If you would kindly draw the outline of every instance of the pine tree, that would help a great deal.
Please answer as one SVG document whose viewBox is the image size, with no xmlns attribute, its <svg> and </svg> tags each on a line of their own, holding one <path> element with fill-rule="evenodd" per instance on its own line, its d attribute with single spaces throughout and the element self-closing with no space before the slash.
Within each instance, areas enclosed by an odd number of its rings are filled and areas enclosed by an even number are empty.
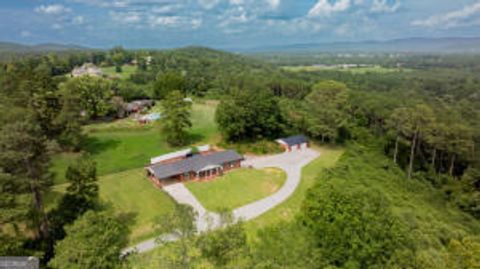
<svg viewBox="0 0 480 269">
<path fill-rule="evenodd" d="M 173 146 L 178 146 L 183 145 L 187 142 L 188 138 L 188 134 L 187 129 L 191 127 L 192 125 L 190 118 L 191 110 L 191 102 L 184 102 L 182 94 L 178 91 L 173 91 L 163 100 L 162 104 L 163 108 L 162 119 L 162 132 L 165 136 L 168 143 Z"/>
</svg>

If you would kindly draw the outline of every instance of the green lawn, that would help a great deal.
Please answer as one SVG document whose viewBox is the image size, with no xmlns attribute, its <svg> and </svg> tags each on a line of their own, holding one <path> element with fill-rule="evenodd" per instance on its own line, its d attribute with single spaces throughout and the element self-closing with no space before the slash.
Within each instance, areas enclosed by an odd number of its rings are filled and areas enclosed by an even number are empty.
<svg viewBox="0 0 480 269">
<path fill-rule="evenodd" d="M 190 182 L 186 184 L 187 188 L 191 191 L 202 204 L 206 208 L 211 211 L 218 211 L 225 209 L 232 210 L 241 206 L 268 196 L 274 193 L 282 186 L 286 179 L 285 173 L 281 170 L 273 168 L 261 169 L 263 170 L 249 169 L 238 169 L 227 173 L 223 176 L 207 182 Z"/>
<path fill-rule="evenodd" d="M 246 223 L 246 228 L 250 235 L 254 235 L 257 230 L 263 227 L 274 224 L 280 221 L 285 221 L 292 220 L 294 217 L 300 210 L 302 202 L 308 189 L 314 185 L 315 181 L 325 168 L 333 167 L 343 153 L 343 149 L 339 148 L 327 147 L 324 146 L 320 147 L 314 147 L 322 153 L 318 158 L 303 168 L 302 173 L 302 180 L 293 195 L 280 205 L 257 218 Z"/>
<path fill-rule="evenodd" d="M 130 242 L 135 243 L 152 237 L 156 235 L 153 229 L 155 218 L 173 210 L 174 202 L 167 194 L 154 186 L 145 176 L 145 171 L 141 168 L 101 177 L 99 181 L 100 195 L 101 199 L 106 202 L 114 208 L 117 213 L 132 214 L 132 222 L 130 225 L 131 230 L 130 237 Z"/>
<path fill-rule="evenodd" d="M 126 124 L 130 119 L 124 119 L 116 122 L 92 124 L 84 128 L 88 132 L 89 138 L 86 147 L 97 163 L 98 175 L 105 175 L 142 167 L 149 163 L 150 158 L 176 150 L 177 148 L 172 148 L 168 146 L 159 129 L 156 124 L 143 126 L 136 124 Z M 214 144 L 220 139 L 214 119 L 216 104 L 207 102 L 203 103 L 194 104 L 192 108 L 192 120 L 193 126 L 190 131 L 192 143 L 197 145 L 208 143 Z M 69 164 L 75 158 L 70 154 L 60 154 L 54 158 L 52 169 L 56 174 L 55 182 L 61 184 L 64 180 L 64 173 Z"/>
<path fill-rule="evenodd" d="M 155 218 L 169 212 L 169 210 L 173 210 L 175 202 L 164 192 L 157 188 L 147 179 L 143 168 L 139 168 L 122 172 L 99 177 L 98 182 L 101 201 L 114 210 L 117 214 L 129 214 L 131 222 L 128 224 L 131 230 L 130 239 L 130 245 L 155 236 L 153 228 Z M 67 184 L 55 185 L 50 192 L 45 195 L 45 202 L 47 209 L 53 209 L 66 190 Z"/>
<path fill-rule="evenodd" d="M 117 73 L 115 69 L 115 66 L 101 68 L 101 69 L 105 75 L 110 76 L 117 76 L 121 79 L 126 79 L 130 78 L 130 76 L 136 72 L 137 68 L 136 66 L 132 65 L 123 65 L 122 67 L 122 71 L 121 73 Z"/>
</svg>

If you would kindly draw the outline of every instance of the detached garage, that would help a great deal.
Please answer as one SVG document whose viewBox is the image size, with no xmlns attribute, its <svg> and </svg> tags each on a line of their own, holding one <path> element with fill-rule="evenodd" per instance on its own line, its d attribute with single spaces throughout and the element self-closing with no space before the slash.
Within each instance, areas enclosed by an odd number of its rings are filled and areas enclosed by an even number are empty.
<svg viewBox="0 0 480 269">
<path fill-rule="evenodd" d="M 303 135 L 295 135 L 297 136 L 293 136 L 285 138 L 281 138 L 276 140 L 287 152 L 304 149 L 309 147 L 309 142 L 307 137 Z"/>
</svg>

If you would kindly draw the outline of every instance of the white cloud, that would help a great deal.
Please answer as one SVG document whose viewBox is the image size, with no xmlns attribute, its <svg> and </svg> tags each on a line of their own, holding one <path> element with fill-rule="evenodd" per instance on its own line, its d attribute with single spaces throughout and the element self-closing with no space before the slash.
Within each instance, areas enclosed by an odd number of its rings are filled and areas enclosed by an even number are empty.
<svg viewBox="0 0 480 269">
<path fill-rule="evenodd" d="M 112 19 L 113 20 L 120 23 L 131 24 L 137 23 L 141 21 L 141 17 L 139 13 L 137 12 L 120 12 L 110 11 L 110 16 Z"/>
<path fill-rule="evenodd" d="M 62 25 L 58 23 L 54 23 L 52 26 L 52 29 L 58 30 L 63 29 L 63 26 Z"/>
<path fill-rule="evenodd" d="M 470 19 L 476 15 L 480 14 L 480 2 L 469 6 L 467 6 L 460 10 L 450 12 L 445 14 L 435 15 L 423 20 L 416 20 L 410 23 L 414 26 L 425 27 L 433 28 L 435 27 L 450 28 L 455 27 L 463 24 Z"/>
<path fill-rule="evenodd" d="M 75 25 L 81 25 L 85 23 L 85 17 L 81 16 L 77 16 L 73 18 L 72 23 Z"/>
<path fill-rule="evenodd" d="M 151 11 L 154 13 L 162 14 L 167 13 L 171 13 L 176 11 L 181 8 L 182 8 L 182 5 L 178 4 L 168 4 L 170 5 L 157 6 L 152 8 Z"/>
<path fill-rule="evenodd" d="M 391 6 L 388 2 L 388 0 L 374 0 L 373 3 L 371 10 L 372 12 L 379 13 L 391 13 L 395 12 L 399 9 L 401 4 L 400 3 L 399 1 L 395 1 Z"/>
<path fill-rule="evenodd" d="M 231 29 L 227 30 L 227 29 L 232 27 L 237 28 L 239 23 L 240 24 L 244 24 L 254 19 L 253 17 L 248 15 L 246 9 L 242 6 L 237 6 L 226 10 L 223 14 L 219 16 L 219 22 L 220 20 L 219 26 L 223 28 L 227 31 L 230 32 Z"/>
<path fill-rule="evenodd" d="M 26 37 L 30 37 L 32 35 L 30 31 L 24 30 L 23 30 L 20 32 L 20 36 L 25 38 Z"/>
<path fill-rule="evenodd" d="M 130 4 L 130 0 L 70 0 L 71 2 L 84 4 L 101 7 L 110 7 L 121 8 L 126 7 Z"/>
<path fill-rule="evenodd" d="M 201 19 L 192 19 L 191 21 L 191 25 L 193 29 L 197 29 L 197 28 L 201 27 L 202 23 L 203 23 Z"/>
<path fill-rule="evenodd" d="M 203 23 L 202 19 L 198 18 L 191 19 L 187 17 L 177 16 L 153 16 L 153 15 L 149 17 L 148 22 L 152 28 L 161 27 L 177 27 L 175 28 L 185 27 L 193 29 L 196 29 L 200 27 Z"/>
<path fill-rule="evenodd" d="M 241 5 L 245 3 L 245 1 L 243 0 L 229 0 L 229 3 L 232 5 Z"/>
<path fill-rule="evenodd" d="M 267 0 L 267 2 L 270 6 L 270 7 L 274 9 L 278 8 L 280 4 L 280 0 Z"/>
<path fill-rule="evenodd" d="M 35 8 L 35 12 L 42 14 L 51 15 L 59 15 L 71 12 L 72 11 L 71 9 L 59 4 L 56 4 L 52 5 L 42 5 L 38 7 Z"/>
<path fill-rule="evenodd" d="M 206 9 L 211 9 L 218 5 L 221 1 L 222 0 L 198 0 L 199 5 Z"/>
<path fill-rule="evenodd" d="M 349 0 L 339 0 L 333 3 L 330 3 L 329 0 L 318 0 L 316 4 L 309 10 L 308 15 L 310 17 L 324 16 L 328 16 L 332 14 L 332 13 L 344 11 L 349 9 L 351 5 L 351 1 Z"/>
</svg>

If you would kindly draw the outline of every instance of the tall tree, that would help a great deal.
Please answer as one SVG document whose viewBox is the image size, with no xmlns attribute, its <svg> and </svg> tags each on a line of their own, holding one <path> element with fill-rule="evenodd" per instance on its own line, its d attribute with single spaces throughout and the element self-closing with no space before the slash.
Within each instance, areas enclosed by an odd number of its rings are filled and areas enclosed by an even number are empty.
<svg viewBox="0 0 480 269">
<path fill-rule="evenodd" d="M 128 231 L 123 221 L 111 215 L 107 212 L 100 212 L 88 211 L 70 226 L 66 228 L 66 232 L 67 236 L 55 246 L 55 257 L 51 260 L 49 264 L 52 268 L 61 269 L 66 268 L 71 269 L 96 268 L 103 269 L 118 268 L 121 263 L 121 251 L 127 242 Z"/>
<path fill-rule="evenodd" d="M 396 118 L 395 122 L 401 123 L 401 131 L 406 137 L 406 139 L 410 140 L 410 152 L 407 176 L 410 179 L 412 175 L 416 152 L 417 148 L 422 140 L 425 140 L 431 127 L 435 120 L 434 113 L 432 109 L 427 105 L 423 104 L 419 104 L 414 107 L 408 108 L 399 108 L 395 110 L 392 115 Z"/>
<path fill-rule="evenodd" d="M 106 115 L 110 107 L 110 101 L 112 94 L 111 84 L 106 79 L 89 76 L 83 76 L 71 79 L 62 85 L 64 98 L 68 98 L 78 100 L 80 106 L 85 114 L 90 118 L 95 118 Z"/>
<path fill-rule="evenodd" d="M 399 108 L 395 109 L 390 117 L 386 122 L 388 131 L 387 133 L 394 138 L 395 142 L 393 160 L 397 164 L 398 156 L 399 145 L 402 139 L 407 136 L 408 131 L 408 127 L 409 111 L 407 108 Z"/>
<path fill-rule="evenodd" d="M 283 120 L 278 103 L 271 93 L 262 90 L 258 91 L 244 90 L 242 91 L 234 91 L 232 95 L 222 100 L 218 107 L 215 115 L 215 119 L 225 139 L 229 141 L 241 141 L 265 138 L 274 138 L 279 136 L 283 131 Z"/>
<path fill-rule="evenodd" d="M 191 127 L 192 125 L 190 118 L 191 112 L 191 103 L 183 100 L 182 94 L 178 91 L 172 91 L 165 99 L 162 103 L 163 111 L 162 116 L 163 116 L 161 124 L 162 126 L 162 132 L 166 137 L 167 142 L 171 145 L 176 146 L 182 145 L 186 143 L 188 138 L 188 134 L 187 129 Z"/>
<path fill-rule="evenodd" d="M 24 199 L 19 199 L 21 194 L 25 192 L 22 180 L 11 175 L 3 172 L 0 169 L 0 225 L 2 228 L 0 231 L 0 256 L 20 255 L 22 254 L 21 249 L 21 244 L 25 238 L 25 236 L 18 228 L 18 224 L 25 221 L 28 213 L 29 205 Z"/>
<path fill-rule="evenodd" d="M 473 152 L 474 143 L 473 141 L 471 128 L 470 128 L 464 124 L 460 123 L 455 123 L 452 127 L 451 125 L 447 133 L 447 148 L 451 155 L 450 160 L 449 173 L 452 177 L 454 175 L 455 163 L 459 155 L 460 156 L 467 156 Z"/>
<path fill-rule="evenodd" d="M 321 258 L 321 268 L 332 266 L 352 268 L 384 268 L 387 261 L 396 251 L 404 246 L 406 235 L 396 217 L 391 213 L 386 200 L 380 192 L 368 192 L 355 190 L 347 191 L 346 185 L 319 184 L 309 192 L 304 202 L 301 221 L 312 233 Z"/>
<path fill-rule="evenodd" d="M 40 127 L 33 122 L 26 120 L 8 124 L 2 127 L 0 131 L 0 169 L 14 177 L 24 179 L 25 187 L 30 193 L 32 200 L 32 218 L 30 219 L 35 228 L 35 234 L 37 238 L 48 238 L 48 222 L 44 210 L 44 204 L 43 197 L 45 193 L 51 185 L 51 176 L 48 172 L 48 168 L 50 159 L 49 152 L 46 145 L 46 139 L 41 133 Z"/>
<path fill-rule="evenodd" d="M 93 208 L 98 201 L 98 194 L 99 188 L 97 184 L 96 163 L 87 155 L 86 155 L 79 158 L 75 163 L 68 167 L 65 175 L 69 183 L 67 190 L 67 195 L 75 197 L 77 202 L 75 205 L 77 214 L 82 213 Z"/>
<path fill-rule="evenodd" d="M 176 238 L 177 242 L 173 243 L 166 251 L 160 253 L 161 268 L 176 268 L 180 269 L 187 268 L 193 268 L 193 265 L 198 257 L 197 251 L 193 248 L 194 244 L 193 238 L 197 231 L 195 221 L 195 213 L 189 205 L 176 204 L 175 209 L 167 215 L 162 216 L 157 219 L 156 228 L 157 233 L 162 235 L 169 234 Z M 155 242 L 159 244 L 164 244 L 170 241 L 170 237 L 159 236 Z"/>
<path fill-rule="evenodd" d="M 345 84 L 334 81 L 325 81 L 315 84 L 311 93 L 304 98 L 307 106 L 307 120 L 309 133 L 314 137 L 321 137 L 322 142 L 329 141 L 334 141 L 338 136 L 339 129 L 346 126 L 347 120 L 348 100 L 348 90 Z"/>
<path fill-rule="evenodd" d="M 172 91 L 180 91 L 184 96 L 186 93 L 186 82 L 184 76 L 180 73 L 172 71 L 165 71 L 167 72 L 162 72 L 158 74 L 156 79 L 152 87 L 153 97 L 157 99 L 163 99 L 167 97 Z"/>
</svg>

